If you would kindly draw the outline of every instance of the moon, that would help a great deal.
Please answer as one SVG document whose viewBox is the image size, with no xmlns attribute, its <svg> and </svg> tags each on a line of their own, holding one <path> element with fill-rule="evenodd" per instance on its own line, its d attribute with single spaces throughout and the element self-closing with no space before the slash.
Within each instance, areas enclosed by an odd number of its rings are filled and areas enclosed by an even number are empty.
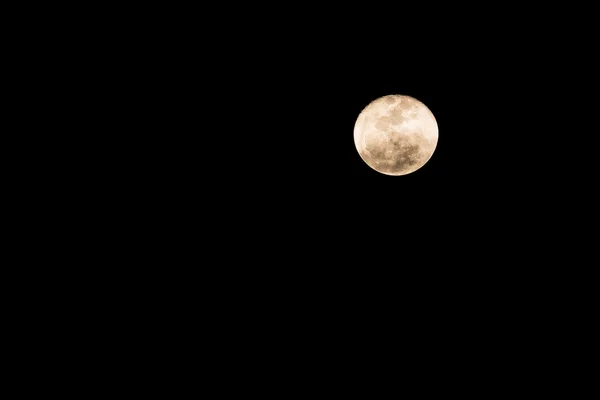
<svg viewBox="0 0 600 400">
<path fill-rule="evenodd" d="M 359 115 L 354 126 L 354 139 L 356 148 L 363 161 L 374 170 L 386 175 L 397 176 L 409 174 L 423 167 L 429 160 L 437 147 L 438 137 L 438 125 L 433 113 L 420 101 L 412 97 L 404 95 L 388 95 L 376 99 L 366 106 Z"/>
</svg>

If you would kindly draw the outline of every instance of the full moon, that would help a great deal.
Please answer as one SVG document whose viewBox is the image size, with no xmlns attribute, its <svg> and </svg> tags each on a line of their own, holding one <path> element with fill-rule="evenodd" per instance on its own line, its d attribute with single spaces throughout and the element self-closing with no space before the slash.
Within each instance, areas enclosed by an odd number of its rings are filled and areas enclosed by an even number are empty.
<svg viewBox="0 0 600 400">
<path fill-rule="evenodd" d="M 431 111 L 420 101 L 409 96 L 401 95 L 387 95 L 373 101 L 364 108 L 357 118 L 354 129 L 354 141 L 359 154 L 368 166 L 383 174 L 396 176 L 409 174 L 419 169 L 428 162 L 436 148 L 438 139 L 438 126 L 435 118 Z"/>
</svg>

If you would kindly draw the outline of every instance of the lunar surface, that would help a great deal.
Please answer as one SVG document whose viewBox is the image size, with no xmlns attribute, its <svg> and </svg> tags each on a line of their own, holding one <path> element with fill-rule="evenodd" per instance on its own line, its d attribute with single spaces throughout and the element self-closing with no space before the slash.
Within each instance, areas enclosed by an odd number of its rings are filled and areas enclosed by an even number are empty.
<svg viewBox="0 0 600 400">
<path fill-rule="evenodd" d="M 422 103 L 416 99 L 409 96 L 399 95 L 388 95 L 375 100 L 365 107 L 359 115 L 354 128 L 354 139 L 357 150 L 365 163 L 375 170 L 383 174 L 396 176 L 409 174 L 419 169 L 428 162 L 436 148 L 438 140 L 438 126 L 435 118 L 430 110 Z"/>
</svg>

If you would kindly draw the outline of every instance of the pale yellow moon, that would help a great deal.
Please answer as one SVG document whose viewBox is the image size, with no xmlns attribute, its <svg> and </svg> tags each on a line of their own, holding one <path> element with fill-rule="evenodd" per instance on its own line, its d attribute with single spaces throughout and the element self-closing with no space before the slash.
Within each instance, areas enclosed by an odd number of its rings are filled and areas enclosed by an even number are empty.
<svg viewBox="0 0 600 400">
<path fill-rule="evenodd" d="M 355 145 L 361 157 L 369 167 L 383 174 L 396 176 L 409 174 L 419 169 L 429 161 L 435 151 L 438 140 L 438 127 L 436 119 L 430 110 L 421 102 L 413 97 L 402 95 L 387 95 L 373 101 L 364 108 L 357 118 L 354 129 L 354 137 Z"/>
</svg>

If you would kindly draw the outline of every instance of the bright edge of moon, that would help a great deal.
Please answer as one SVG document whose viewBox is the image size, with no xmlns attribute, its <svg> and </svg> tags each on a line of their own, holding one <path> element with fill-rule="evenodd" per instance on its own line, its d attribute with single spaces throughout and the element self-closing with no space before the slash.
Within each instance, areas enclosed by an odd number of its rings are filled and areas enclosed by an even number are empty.
<svg viewBox="0 0 600 400">
<path fill-rule="evenodd" d="M 433 113 L 420 101 L 412 97 L 404 95 L 387 95 L 374 100 L 364 108 L 357 118 L 354 129 L 354 139 L 356 148 L 363 161 L 374 170 L 386 175 L 398 176 L 409 174 L 423 167 L 429 160 L 435 151 L 438 140 L 438 125 Z"/>
</svg>

